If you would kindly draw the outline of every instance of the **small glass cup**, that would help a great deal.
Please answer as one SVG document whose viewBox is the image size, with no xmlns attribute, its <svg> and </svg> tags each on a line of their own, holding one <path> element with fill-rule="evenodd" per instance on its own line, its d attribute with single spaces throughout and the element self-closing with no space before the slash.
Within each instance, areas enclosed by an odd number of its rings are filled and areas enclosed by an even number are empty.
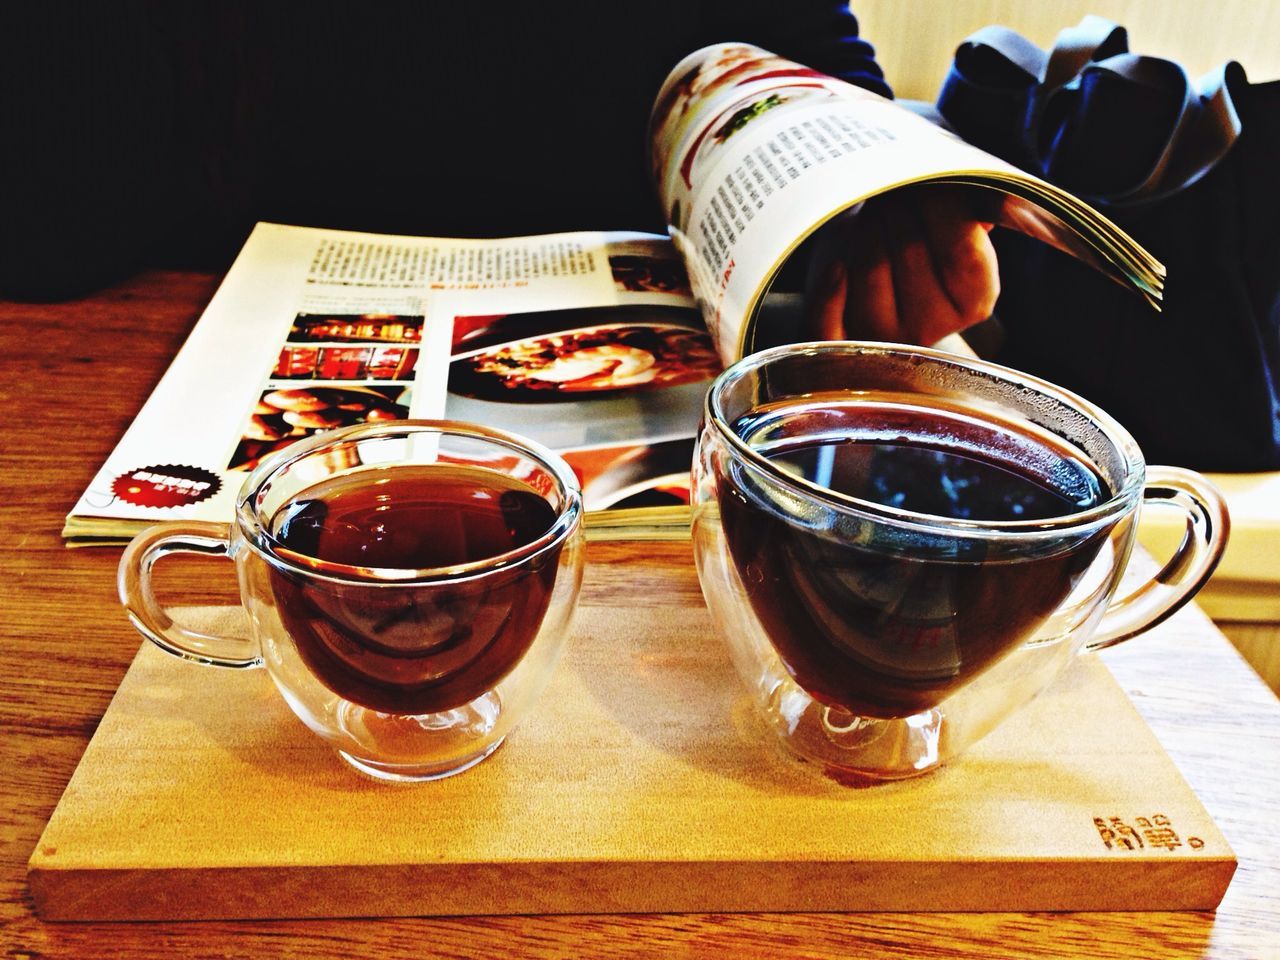
<svg viewBox="0 0 1280 960">
<path fill-rule="evenodd" d="M 171 654 L 198 663 L 237 668 L 264 666 L 294 713 L 354 767 L 378 779 L 401 781 L 432 780 L 464 771 L 493 752 L 529 709 L 548 680 L 562 646 L 581 583 L 584 560 L 583 509 L 578 481 L 564 460 L 539 445 L 504 432 L 459 422 L 410 420 L 353 426 L 303 440 L 265 459 L 247 478 L 238 496 L 234 524 L 176 521 L 158 524 L 137 535 L 121 557 L 118 582 L 122 602 L 138 631 Z M 431 503 L 435 492 L 448 489 L 451 503 L 474 488 L 485 503 L 487 531 L 511 534 L 508 549 L 444 566 L 421 568 L 337 562 L 291 540 L 283 524 L 305 517 L 340 517 L 332 497 L 358 497 L 385 518 L 384 535 L 418 534 L 405 502 Z M 150 572 L 157 559 L 175 551 L 228 556 L 236 563 L 242 602 L 252 622 L 252 638 L 208 636 L 177 624 L 155 597 Z M 393 539 L 382 558 L 398 556 Z"/>
<path fill-rule="evenodd" d="M 1135 440 L 1102 410 L 1056 386 L 998 365 L 925 348 L 879 343 L 790 344 L 749 356 L 723 372 L 708 392 L 693 470 L 693 537 L 699 577 L 712 618 L 761 717 L 792 753 L 849 782 L 901 779 L 932 770 L 981 738 L 1049 684 L 1080 650 L 1097 650 L 1133 636 L 1172 614 L 1202 587 L 1222 554 L 1229 526 L 1225 506 L 1210 484 L 1191 470 L 1146 466 Z M 1027 501 L 1004 493 L 1004 472 L 982 482 L 1002 494 L 992 519 L 912 506 L 935 495 L 956 498 L 958 485 L 978 483 L 974 459 L 1049 480 L 1072 493 L 1059 509 L 1018 518 Z M 1122 598 L 1115 597 L 1134 542 L 1139 505 L 1181 510 L 1188 524 L 1183 544 L 1162 570 Z M 858 451 L 835 449 L 855 437 L 866 444 Z M 933 483 L 933 464 L 952 464 Z"/>
</svg>

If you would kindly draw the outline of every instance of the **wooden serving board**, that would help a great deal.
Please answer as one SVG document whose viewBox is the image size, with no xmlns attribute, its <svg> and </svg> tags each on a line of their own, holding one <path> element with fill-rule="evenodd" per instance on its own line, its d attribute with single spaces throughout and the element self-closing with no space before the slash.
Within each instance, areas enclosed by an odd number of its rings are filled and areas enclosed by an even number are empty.
<svg viewBox="0 0 1280 960">
<path fill-rule="evenodd" d="M 1218 904 L 1237 865 L 1229 846 L 1100 660 L 1084 657 L 1052 688 L 954 764 L 923 779 L 864 788 L 842 787 L 783 754 L 749 709 L 693 585 L 656 583 L 657 607 L 621 606 L 599 582 L 590 574 L 571 643 L 537 709 L 494 756 L 462 776 L 417 786 L 387 785 L 358 776 L 292 716 L 263 671 L 231 671 L 185 664 L 148 645 L 140 649 L 29 862 L 29 880 L 39 914 L 56 920 L 598 912 L 1162 910 L 1210 909 Z"/>
</svg>

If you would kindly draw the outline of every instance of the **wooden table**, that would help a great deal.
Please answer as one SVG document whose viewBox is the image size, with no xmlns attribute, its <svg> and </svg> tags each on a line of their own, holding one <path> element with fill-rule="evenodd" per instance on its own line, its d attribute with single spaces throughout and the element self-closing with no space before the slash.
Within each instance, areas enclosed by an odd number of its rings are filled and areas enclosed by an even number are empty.
<svg viewBox="0 0 1280 960">
<path fill-rule="evenodd" d="M 708 955 L 805 957 L 866 956 L 911 957 L 1280 957 L 1280 704 L 1199 610 L 1187 610 L 1148 636 L 1104 654 L 1107 661 L 1234 847 L 1241 865 L 1217 914 L 839 914 L 575 916 L 376 920 L 47 925 L 34 917 L 24 875 L 27 859 L 140 641 L 119 610 L 113 586 L 117 549 L 66 550 L 59 537 L 62 518 L 137 411 L 217 284 L 209 274 L 151 273 L 87 299 L 54 305 L 0 303 L 0 352 L 6 373 L 0 391 L 8 415 L 0 455 L 0 524 L 5 542 L 0 580 L 0 689 L 3 873 L 0 877 L 0 943 L 4 957 L 306 956 L 327 957 Z M 591 563 L 602 567 L 595 590 L 643 589 L 645 570 L 689 569 L 688 545 L 593 545 Z M 208 583 L 207 566 L 177 567 L 171 584 L 192 600 L 223 598 L 230 585 Z"/>
</svg>

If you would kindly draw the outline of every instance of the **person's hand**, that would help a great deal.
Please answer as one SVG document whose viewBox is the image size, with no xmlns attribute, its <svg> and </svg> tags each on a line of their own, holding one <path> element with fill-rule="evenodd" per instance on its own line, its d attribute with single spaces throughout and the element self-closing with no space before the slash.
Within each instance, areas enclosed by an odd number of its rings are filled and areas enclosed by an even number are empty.
<svg viewBox="0 0 1280 960">
<path fill-rule="evenodd" d="M 858 209 L 822 228 L 811 265 L 806 301 L 810 332 L 821 340 L 878 340 L 928 345 L 990 317 L 1000 290 L 996 256 L 988 235 L 993 224 L 977 219 L 965 195 L 938 185 L 897 191 L 869 200 Z"/>
</svg>

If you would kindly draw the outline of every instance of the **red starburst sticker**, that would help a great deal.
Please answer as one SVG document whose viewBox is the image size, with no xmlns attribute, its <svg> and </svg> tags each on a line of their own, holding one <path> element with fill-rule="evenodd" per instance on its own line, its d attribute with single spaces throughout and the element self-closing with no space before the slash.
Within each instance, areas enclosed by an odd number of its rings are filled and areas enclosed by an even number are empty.
<svg viewBox="0 0 1280 960">
<path fill-rule="evenodd" d="M 214 495 L 221 486 L 221 479 L 211 471 L 197 467 L 169 464 L 146 467 L 128 472 L 117 477 L 112 484 L 113 493 L 121 500 L 137 506 L 163 508 L 184 506 L 202 501 Z"/>
</svg>

